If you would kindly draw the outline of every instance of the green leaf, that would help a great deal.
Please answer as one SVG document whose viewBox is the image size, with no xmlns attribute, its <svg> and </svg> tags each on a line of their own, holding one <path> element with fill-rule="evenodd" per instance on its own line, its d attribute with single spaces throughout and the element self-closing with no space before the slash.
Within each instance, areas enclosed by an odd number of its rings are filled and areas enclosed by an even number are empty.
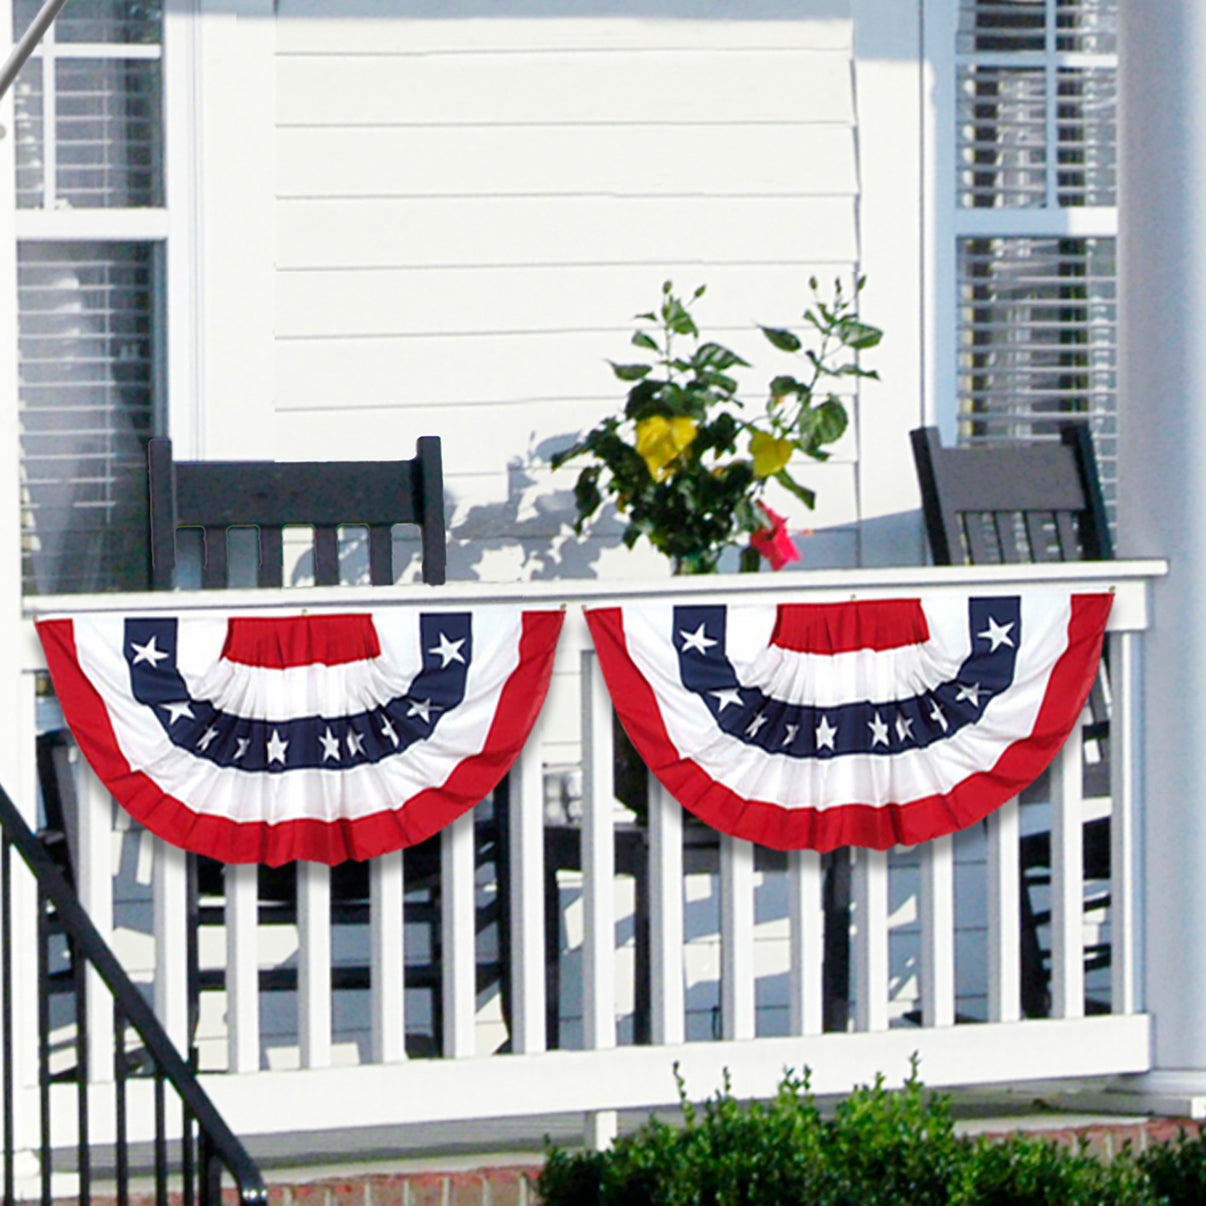
<svg viewBox="0 0 1206 1206">
<path fill-rule="evenodd" d="M 581 471 L 574 488 L 575 499 L 579 513 L 578 520 L 578 529 L 580 532 L 582 521 L 590 517 L 602 503 L 602 496 L 598 488 L 599 467 L 593 466 Z"/>
<path fill-rule="evenodd" d="M 814 437 L 817 443 L 833 443 L 844 433 L 848 425 L 848 417 L 844 405 L 835 398 L 830 398 L 814 409 L 815 418 Z"/>
<path fill-rule="evenodd" d="M 666 407 L 658 403 L 658 396 L 663 386 L 662 382 L 645 378 L 630 388 L 624 414 L 626 418 L 637 420 L 645 418 L 654 413 L 665 413 Z"/>
<path fill-rule="evenodd" d="M 619 364 L 615 362 L 609 361 L 613 372 L 617 378 L 623 381 L 638 381 L 647 376 L 651 370 L 651 366 L 642 364 Z"/>
<path fill-rule="evenodd" d="M 696 367 L 721 372 L 738 365 L 748 367 L 748 362 L 731 350 L 717 343 L 709 341 L 700 345 L 691 359 L 691 363 Z"/>
<path fill-rule="evenodd" d="M 798 336 L 786 329 L 764 327 L 760 327 L 763 334 L 773 345 L 780 350 L 791 353 L 799 351 L 801 347 L 801 342 Z"/>
<path fill-rule="evenodd" d="M 849 318 L 841 320 L 837 325 L 836 332 L 843 343 L 856 350 L 864 350 L 875 346 L 882 340 L 883 332 L 879 328 Z"/>
<path fill-rule="evenodd" d="M 775 475 L 775 480 L 809 508 L 814 510 L 816 498 L 814 491 L 798 484 L 784 469 Z"/>
<path fill-rule="evenodd" d="M 776 397 L 784 397 L 792 394 L 799 395 L 807 392 L 807 387 L 795 378 L 789 375 L 780 375 L 772 379 L 769 388 L 770 394 Z"/>
<path fill-rule="evenodd" d="M 677 298 L 670 297 L 663 307 L 663 318 L 668 328 L 676 334 L 698 336 L 698 330 L 689 312 Z"/>
<path fill-rule="evenodd" d="M 657 343 L 648 333 L 641 331 L 634 332 L 631 342 L 635 346 L 643 348 L 656 352 L 660 350 Z"/>
</svg>

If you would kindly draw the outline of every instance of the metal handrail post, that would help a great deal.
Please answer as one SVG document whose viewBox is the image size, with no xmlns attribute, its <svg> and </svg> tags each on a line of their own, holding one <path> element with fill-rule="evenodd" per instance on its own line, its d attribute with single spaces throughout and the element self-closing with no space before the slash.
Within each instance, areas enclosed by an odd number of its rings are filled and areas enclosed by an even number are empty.
<svg viewBox="0 0 1206 1206">
<path fill-rule="evenodd" d="M 0 101 L 4 97 L 19 73 L 65 4 L 68 0 L 46 0 L 20 40 L 17 42 L 0 72 Z"/>
</svg>

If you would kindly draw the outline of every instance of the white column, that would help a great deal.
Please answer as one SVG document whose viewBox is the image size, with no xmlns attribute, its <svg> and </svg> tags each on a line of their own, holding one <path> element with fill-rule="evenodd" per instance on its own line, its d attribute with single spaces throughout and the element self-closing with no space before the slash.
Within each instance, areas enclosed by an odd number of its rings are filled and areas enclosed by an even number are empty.
<svg viewBox="0 0 1206 1206">
<path fill-rule="evenodd" d="M 1146 0 L 1122 0 L 1120 28 L 1120 202 L 1119 555 L 1168 557 L 1171 573 L 1153 586 L 1153 624 L 1145 639 L 1146 736 L 1136 795 L 1136 819 L 1142 836 L 1147 894 L 1144 984 L 1146 1005 L 1154 1018 L 1155 1087 L 1206 1096 L 1206 884 L 1206 695 L 1201 686 L 1206 666 L 1206 627 L 1202 623 L 1202 601 L 1206 596 L 1206 308 L 1206 212 L 1200 202 L 1206 188 L 1206 7 L 1198 0 L 1166 0 L 1155 8 Z"/>
</svg>

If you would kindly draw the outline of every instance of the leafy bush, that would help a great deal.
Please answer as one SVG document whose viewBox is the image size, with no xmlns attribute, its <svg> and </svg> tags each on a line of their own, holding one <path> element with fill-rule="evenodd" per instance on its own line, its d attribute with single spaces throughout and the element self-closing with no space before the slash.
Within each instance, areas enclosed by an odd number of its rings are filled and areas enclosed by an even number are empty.
<svg viewBox="0 0 1206 1206">
<path fill-rule="evenodd" d="M 1083 1149 L 1075 1151 L 1039 1136 L 1018 1134 L 1004 1139 L 981 1138 L 969 1146 L 964 1183 L 953 1202 L 975 1206 L 1147 1206 L 1154 1206 L 1162 1200 L 1153 1194 L 1149 1181 L 1126 1153 L 1106 1164 Z"/>
<path fill-rule="evenodd" d="M 1037 1135 L 967 1139 L 955 1135 L 948 1099 L 924 1090 L 915 1065 L 902 1091 L 887 1091 L 882 1077 L 841 1099 L 831 1117 L 823 1117 L 804 1078 L 787 1072 L 771 1102 L 741 1103 L 732 1096 L 727 1075 L 722 1090 L 698 1108 L 689 1103 L 681 1076 L 678 1080 L 684 1123 L 678 1127 L 654 1118 L 606 1152 L 569 1153 L 551 1146 L 536 1188 L 545 1206 L 1179 1206 L 1206 1203 L 1206 1138 L 1185 1136 L 1135 1157 L 1127 1149 L 1108 1162 Z"/>
<path fill-rule="evenodd" d="M 1176 1139 L 1150 1148 L 1138 1157 L 1136 1163 L 1146 1175 L 1158 1196 L 1156 1200 L 1171 1206 L 1199 1206 L 1206 1201 L 1206 1137 L 1200 1133 L 1192 1137 L 1182 1131 Z"/>
</svg>

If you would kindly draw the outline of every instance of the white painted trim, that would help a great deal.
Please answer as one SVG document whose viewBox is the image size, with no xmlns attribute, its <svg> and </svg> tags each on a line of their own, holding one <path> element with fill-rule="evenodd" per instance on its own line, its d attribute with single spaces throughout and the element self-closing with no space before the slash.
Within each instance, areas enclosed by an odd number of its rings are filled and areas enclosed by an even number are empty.
<svg viewBox="0 0 1206 1206">
<path fill-rule="evenodd" d="M 597 656 L 592 649 L 581 652 L 582 739 L 584 784 L 581 842 L 584 924 L 583 951 L 583 1015 L 584 1045 L 590 1050 L 609 1049 L 616 1045 L 615 996 L 615 888 L 613 746 L 612 707 Z"/>
<path fill-rule="evenodd" d="M 1084 947 L 1083 804 L 1083 730 L 1076 724 L 1051 767 L 1051 958 L 1052 1016 L 1064 1018 L 1078 1018 L 1084 1015 Z"/>
<path fill-rule="evenodd" d="M 854 931 L 853 960 L 855 975 L 855 1025 L 859 1032 L 875 1032 L 887 1030 L 889 1025 L 888 1009 L 889 962 L 887 921 L 888 913 L 888 867 L 886 850 L 856 849 L 853 876 Z"/>
<path fill-rule="evenodd" d="M 720 879 L 722 967 L 721 976 L 721 1012 L 723 1037 L 727 1040 L 746 1040 L 754 1038 L 756 1033 L 754 940 L 754 848 L 752 843 L 723 834 L 720 838 Z"/>
<path fill-rule="evenodd" d="M 987 879 L 988 969 L 988 1017 L 991 1022 L 1012 1023 L 1021 1019 L 1019 840 L 1020 835 L 1019 802 L 1015 796 L 988 817 Z"/>
<path fill-rule="evenodd" d="M 544 817 L 542 740 L 545 724 L 539 717 L 527 743 L 510 773 L 510 869 L 511 915 L 512 1051 L 522 1054 L 534 1054 L 546 1050 L 545 898 Z M 507 885 L 499 884 L 499 891 L 506 890 Z"/>
<path fill-rule="evenodd" d="M 473 810 L 468 810 L 440 832 L 441 863 L 440 898 L 441 915 L 443 1018 L 443 1055 L 451 1059 L 467 1059 L 475 1054 L 476 953 L 475 949 L 474 820 Z"/>
<path fill-rule="evenodd" d="M 648 579 L 535 581 L 507 583 L 450 582 L 436 590 L 419 585 L 372 587 L 299 587 L 276 591 L 256 589 L 222 591 L 219 604 L 212 591 L 191 591 L 29 596 L 21 602 L 26 618 L 136 610 L 150 614 L 214 609 L 288 615 L 300 609 L 429 605 L 448 606 L 510 600 L 538 607 L 611 604 L 626 598 L 688 598 L 699 595 L 722 603 L 768 595 L 785 602 L 803 600 L 819 602 L 892 597 L 903 590 L 911 594 L 1007 585 L 1011 587 L 1066 584 L 1088 591 L 1107 591 L 1115 596 L 1107 629 L 1114 631 L 1147 627 L 1150 581 L 1168 574 L 1168 561 L 1156 559 L 1101 562 L 1053 562 L 1011 565 L 882 567 L 747 575 L 738 574 Z M 40 648 L 31 624 L 23 637 L 23 666 L 42 669 Z"/>
<path fill-rule="evenodd" d="M 1111 946 L 1111 1007 L 1114 1012 L 1129 1013 L 1139 1009 L 1138 946 L 1142 930 L 1138 902 L 1138 820 L 1136 815 L 1138 779 L 1136 761 L 1140 729 L 1135 719 L 1142 714 L 1140 701 L 1138 637 L 1122 632 L 1111 637 L 1111 692 L 1114 703 L 1111 718 L 1110 744 L 1111 766 L 1111 845 L 1110 924 Z M 1119 700 L 1132 701 L 1125 710 L 1117 704 Z"/>
<path fill-rule="evenodd" d="M 374 859 L 370 863 L 370 939 L 371 961 L 370 1018 L 373 1062 L 394 1063 L 405 1060 L 405 999 L 404 860 L 402 851 L 394 851 Z"/>
<path fill-rule="evenodd" d="M 253 864 L 232 865 L 224 869 L 226 944 L 226 997 L 228 1040 L 228 1070 L 233 1073 L 258 1072 L 260 1065 L 258 923 L 258 866 Z"/>
<path fill-rule="evenodd" d="M 921 975 L 923 1025 L 927 1027 L 953 1026 L 955 1019 L 955 914 L 953 836 L 947 835 L 925 844 L 921 852 L 922 889 L 921 894 L 922 950 Z"/>
<path fill-rule="evenodd" d="M 648 776 L 649 822 L 649 869 L 652 1042 L 661 1045 L 675 1045 L 685 1041 L 685 1018 L 683 872 L 683 809 L 651 772 Z"/>
<path fill-rule="evenodd" d="M 21 209 L 16 211 L 13 224 L 16 237 L 21 240 L 64 241 L 90 241 L 155 242 L 168 237 L 169 224 L 166 210 L 156 208 L 132 209 L 88 209 L 54 210 Z"/>
<path fill-rule="evenodd" d="M 167 218 L 165 236 L 167 243 L 165 291 L 166 337 L 166 370 L 163 375 L 167 391 L 156 417 L 160 434 L 172 434 L 175 455 L 182 460 L 199 455 L 199 414 L 203 389 L 204 325 L 202 321 L 204 285 L 201 259 L 203 247 L 202 156 L 204 134 L 200 93 L 200 37 L 198 11 L 201 0 L 165 0 L 163 16 L 163 86 L 164 190 Z"/>
<path fill-rule="evenodd" d="M 380 1127 L 439 1119 L 514 1118 L 533 1113 L 581 1113 L 624 1108 L 656 1109 L 678 1104 L 672 1065 L 678 1062 L 690 1096 L 697 1101 L 717 1090 L 727 1068 L 736 1097 L 770 1097 L 787 1069 L 810 1068 L 812 1089 L 819 1094 L 843 1093 L 883 1072 L 887 1086 L 898 1087 L 909 1072 L 910 1056 L 918 1052 L 923 1083 L 934 1088 L 1145 1071 L 1149 1066 L 1150 1019 L 1135 1014 L 1129 1017 L 1100 1016 L 1073 1021 L 1036 1020 L 1009 1024 L 965 1025 L 930 1031 L 907 1028 L 868 1033 L 833 1033 L 803 1041 L 797 1037 L 739 1042 L 702 1042 L 662 1048 L 632 1047 L 456 1061 L 411 1061 L 403 1068 L 379 1066 L 308 1072 L 262 1073 L 254 1077 L 206 1076 L 201 1080 L 236 1133 L 245 1136 L 331 1128 L 330 1102 L 340 1101 L 339 1127 Z M 515 1090 L 520 1085 L 540 1085 L 539 1095 Z M 100 1125 L 95 1141 L 106 1141 Z"/>
<path fill-rule="evenodd" d="M 80 901 L 104 941 L 111 944 L 113 935 L 113 875 L 111 845 L 113 803 L 107 790 L 81 756 L 78 760 L 78 810 L 76 848 L 70 852 L 76 874 Z M 96 971 L 90 968 L 86 987 L 89 1052 L 89 1080 L 110 1082 L 114 1077 L 112 1059 L 114 1024 L 112 999 Z"/>
<path fill-rule="evenodd" d="M 326 865 L 302 861 L 297 863 L 298 984 L 297 995 L 299 1051 L 302 1068 L 318 1068 L 329 1066 L 331 1059 L 331 949 L 330 872 Z"/>
<path fill-rule="evenodd" d="M 923 89 L 923 180 L 925 248 L 924 423 L 938 425 L 945 443 L 954 443 L 957 402 L 955 207 L 956 192 L 955 137 L 955 59 L 957 0 L 923 0 L 923 59 L 925 63 Z"/>
<path fill-rule="evenodd" d="M 154 837 L 153 904 L 155 951 L 154 1007 L 161 1023 L 178 1050 L 186 1052 L 188 1045 L 187 953 L 187 854 L 182 850 Z"/>
<path fill-rule="evenodd" d="M 823 990 L 822 973 L 824 950 L 823 868 L 820 853 L 800 850 L 788 852 L 789 929 L 790 941 L 789 1000 L 789 1030 L 792 1035 L 814 1036 L 823 1032 Z"/>
<path fill-rule="evenodd" d="M 1112 207 L 1071 207 L 1060 209 L 1050 208 L 985 209 L 958 210 L 959 237 L 1112 237 L 1117 235 L 1117 210 Z"/>
</svg>

